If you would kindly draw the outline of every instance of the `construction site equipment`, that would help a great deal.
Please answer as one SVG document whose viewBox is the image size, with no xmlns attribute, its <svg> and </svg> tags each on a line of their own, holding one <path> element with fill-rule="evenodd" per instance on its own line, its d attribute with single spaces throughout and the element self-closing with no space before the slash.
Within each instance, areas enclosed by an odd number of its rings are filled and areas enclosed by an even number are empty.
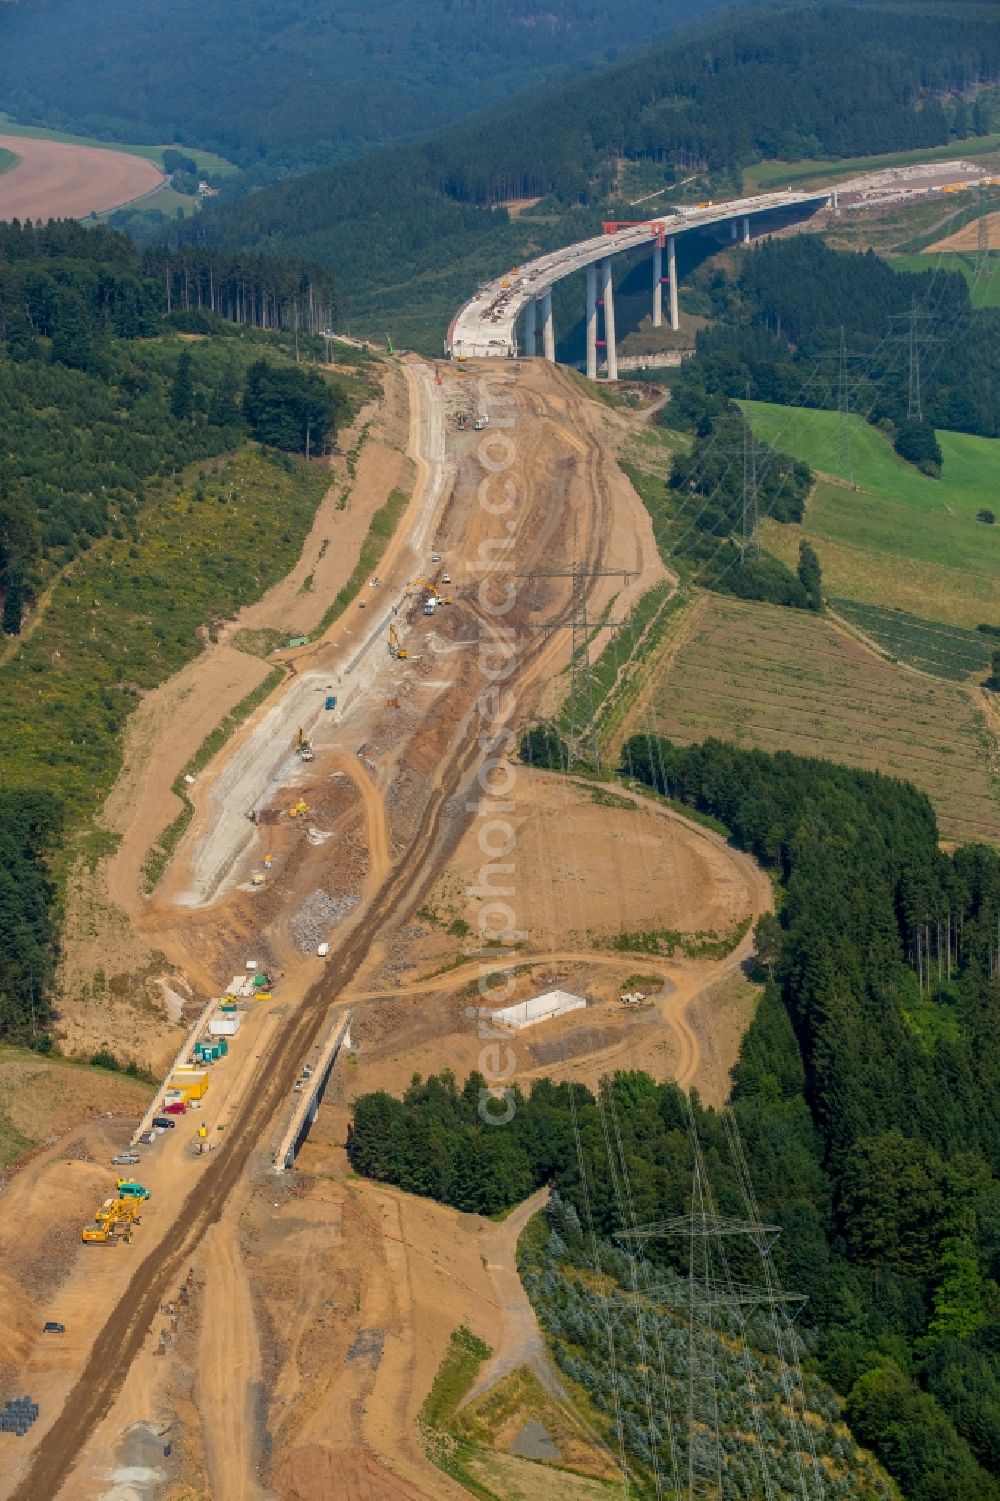
<svg viewBox="0 0 1000 1501">
<path fill-rule="evenodd" d="M 468 413 L 463 410 L 458 413 L 456 418 L 456 422 L 458 430 L 462 431 L 466 430 L 468 421 Z"/>
<path fill-rule="evenodd" d="M 303 761 L 311 761 L 315 758 L 310 738 L 306 737 L 301 727 L 297 730 L 297 735 L 295 748 L 296 752 Z"/>
<path fill-rule="evenodd" d="M 337 702 L 337 697 L 333 695 L 327 695 L 325 701 L 325 707 L 326 711 L 331 711 L 335 709 Z"/>
<path fill-rule="evenodd" d="M 400 706 L 400 699 L 397 697 L 391 697 L 386 700 L 386 707 L 392 709 L 398 709 Z"/>
<path fill-rule="evenodd" d="M 289 811 L 289 817 L 293 819 L 309 814 L 309 808 L 306 802 L 300 799 Z"/>
<path fill-rule="evenodd" d="M 114 1226 L 107 1224 L 86 1225 L 81 1232 L 81 1238 L 84 1243 L 106 1243 L 114 1240 Z"/>
<path fill-rule="evenodd" d="M 251 875 L 251 885 L 254 887 L 262 887 L 265 883 L 265 877 L 262 871 L 254 871 Z"/>
<path fill-rule="evenodd" d="M 394 626 L 390 624 L 389 628 L 388 641 L 390 655 L 395 659 L 407 659 L 409 656 L 409 651 L 400 645 L 398 634 Z"/>
<path fill-rule="evenodd" d="M 645 994 L 639 991 L 633 991 L 624 993 L 619 996 L 619 1003 L 624 1006 L 641 1005 L 647 1000 Z"/>
<path fill-rule="evenodd" d="M 430 616 L 434 615 L 438 601 L 436 596 L 432 595 L 426 601 L 423 608 L 424 615 Z"/>
</svg>

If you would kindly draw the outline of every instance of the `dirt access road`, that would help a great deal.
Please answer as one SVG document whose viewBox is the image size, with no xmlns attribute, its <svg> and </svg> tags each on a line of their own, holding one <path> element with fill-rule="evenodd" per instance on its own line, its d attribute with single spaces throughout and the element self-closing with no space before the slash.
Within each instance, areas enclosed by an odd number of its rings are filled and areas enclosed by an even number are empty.
<svg viewBox="0 0 1000 1501">
<path fill-rule="evenodd" d="M 163 172 L 150 160 L 118 150 L 83 146 L 37 138 L 0 134 L 0 146 L 16 154 L 19 162 L 0 177 L 0 220 L 21 219 L 78 218 L 118 208 L 155 190 L 166 181 Z"/>
<path fill-rule="evenodd" d="M 408 726 L 383 774 L 410 796 L 394 805 L 393 866 L 361 910 L 358 920 L 335 945 L 325 970 L 287 1017 L 269 1050 L 268 1070 L 239 1103 L 221 1149 L 191 1189 L 163 1240 L 150 1249 L 97 1336 L 61 1411 L 13 1473 L 12 1501 L 56 1497 L 98 1422 L 108 1411 L 144 1342 L 160 1303 L 178 1282 L 207 1231 L 219 1221 L 251 1158 L 287 1105 L 300 1064 L 330 1009 L 383 937 L 408 919 L 468 823 L 478 773 L 487 753 L 480 739 L 484 677 L 473 650 L 488 625 L 475 598 L 476 574 L 436 632 L 447 632 L 453 647 L 438 660 L 453 664 L 441 688 L 406 720 L 382 709 L 384 723 Z M 519 427 L 514 469 L 485 481 L 494 502 L 515 486 L 518 498 L 513 515 L 501 523 L 483 502 L 484 467 L 470 434 L 438 530 L 471 560 L 479 558 L 483 541 L 510 538 L 520 570 L 566 564 L 575 554 L 586 567 L 630 567 L 634 593 L 662 577 L 647 516 L 600 443 L 593 421 L 563 374 L 539 364 L 509 371 L 514 380 L 497 398 L 497 413 L 505 409 Z M 521 592 L 503 617 L 520 644 L 508 684 L 520 703 L 526 703 L 545 678 L 563 669 L 566 643 L 557 634 L 533 631 L 538 600 Z M 544 608 L 563 615 L 569 603 L 569 587 L 561 578 L 544 587 Z M 600 610 L 623 585 L 597 580 L 588 607 Z M 425 676 L 443 671 L 429 648 L 415 666 Z M 447 380 L 444 394 L 422 382 L 425 400 L 447 401 Z M 508 439 L 484 438 L 499 459 Z M 215 919 L 224 926 L 227 912 L 223 903 Z M 485 388 L 472 399 L 491 400 Z M 373 710 L 371 732 L 381 733 Z"/>
</svg>

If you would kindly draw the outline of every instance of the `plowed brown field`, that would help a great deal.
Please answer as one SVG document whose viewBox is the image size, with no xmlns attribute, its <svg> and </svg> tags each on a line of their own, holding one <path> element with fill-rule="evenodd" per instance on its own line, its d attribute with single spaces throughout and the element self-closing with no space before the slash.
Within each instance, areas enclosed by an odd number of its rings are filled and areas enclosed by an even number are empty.
<svg viewBox="0 0 1000 1501">
<path fill-rule="evenodd" d="M 0 178 L 0 220 L 20 219 L 79 218 L 117 208 L 156 189 L 165 179 L 153 161 L 121 151 L 13 135 L 0 135 L 0 146 L 16 154 L 19 162 Z"/>
</svg>

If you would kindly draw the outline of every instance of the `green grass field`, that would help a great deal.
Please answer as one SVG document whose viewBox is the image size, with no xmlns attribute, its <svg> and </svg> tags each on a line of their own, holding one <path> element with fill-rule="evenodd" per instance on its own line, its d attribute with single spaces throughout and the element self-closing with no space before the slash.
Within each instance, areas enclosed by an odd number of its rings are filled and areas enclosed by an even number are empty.
<svg viewBox="0 0 1000 1501">
<path fill-rule="evenodd" d="M 0 175 L 14 167 L 18 160 L 17 156 L 12 152 L 4 148 L 0 148 Z"/>
<path fill-rule="evenodd" d="M 989 505 L 1000 484 L 1000 441 L 949 432 L 938 433 L 944 459 L 942 480 L 926 477 L 897 457 L 884 437 L 858 417 L 849 418 L 856 491 L 834 476 L 837 469 L 837 413 L 748 402 L 754 428 L 760 438 L 809 463 L 819 475 L 802 528 L 764 525 L 765 544 L 786 561 L 795 562 L 800 536 L 806 536 L 817 547 L 823 565 L 826 593 L 866 603 L 900 608 L 917 617 L 935 619 L 964 628 L 1000 620 L 1000 528 L 977 521 L 978 509 Z"/>
<path fill-rule="evenodd" d="M 876 656 L 825 619 L 809 613 L 713 595 L 693 631 L 688 634 L 629 729 L 653 729 L 684 745 L 715 736 L 771 752 L 783 749 L 900 776 L 924 790 L 934 802 L 945 838 L 1000 840 L 1000 796 L 993 768 L 997 747 L 980 705 L 965 684 L 917 675 Z"/>
<path fill-rule="evenodd" d="M 985 156 L 1000 152 L 1000 132 L 986 136 L 953 142 L 935 148 L 907 151 L 878 156 L 815 160 L 804 159 L 792 162 L 768 161 L 747 168 L 744 172 L 744 188 L 746 192 L 790 186 L 807 187 L 814 183 L 820 185 L 847 176 L 878 171 L 891 167 Z"/>
<path fill-rule="evenodd" d="M 57 141 L 76 145 L 94 147 L 136 155 L 149 159 L 162 167 L 164 150 L 176 149 L 195 160 L 200 171 L 216 174 L 228 174 L 238 171 L 237 167 L 223 158 L 213 153 L 186 146 L 154 145 L 143 145 L 110 141 L 93 137 L 76 135 L 47 128 L 21 125 L 8 114 L 0 110 L 0 133 L 11 136 L 20 136 Z"/>
<path fill-rule="evenodd" d="M 970 287 L 973 308 L 1000 307 L 1000 252 L 991 252 L 989 270 L 977 276 L 974 254 L 967 252 L 924 252 L 891 256 L 886 259 L 893 269 L 901 273 L 923 273 L 929 270 L 948 272 L 958 272 L 965 277 Z"/>
</svg>

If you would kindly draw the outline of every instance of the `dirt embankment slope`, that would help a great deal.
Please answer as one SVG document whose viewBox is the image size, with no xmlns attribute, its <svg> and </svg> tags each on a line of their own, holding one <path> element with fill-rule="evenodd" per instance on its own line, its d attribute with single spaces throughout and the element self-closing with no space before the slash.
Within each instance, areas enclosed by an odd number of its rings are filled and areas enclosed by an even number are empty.
<svg viewBox="0 0 1000 1501">
<path fill-rule="evenodd" d="M 280 1003 L 267 1011 L 268 1032 L 241 1066 L 247 1073 L 212 1157 L 176 1160 L 171 1197 L 158 1198 L 111 1305 L 100 1286 L 79 1313 L 80 1347 L 61 1402 L 19 1452 L 9 1497 L 102 1495 L 128 1424 L 165 1416 L 179 1427 L 178 1454 L 196 1476 L 220 1464 L 203 1426 L 231 1395 L 239 1414 L 252 1395 L 253 1423 L 227 1425 L 225 1442 L 242 1445 L 231 1472 L 255 1483 L 260 1455 L 270 1453 L 268 1479 L 285 1501 L 326 1501 L 346 1475 L 359 1495 L 451 1496 L 458 1492 L 426 1459 L 413 1425 L 452 1331 L 462 1318 L 499 1348 L 498 1307 L 510 1301 L 492 1275 L 487 1223 L 348 1180 L 343 1150 L 349 1095 L 389 1084 L 392 1071 L 424 1052 L 436 1067 L 463 1069 L 478 1045 L 460 992 L 407 993 L 405 970 L 426 966 L 423 909 L 448 869 L 463 888 L 469 867 L 464 851 L 487 747 L 481 742 L 483 673 L 477 649 L 485 622 L 474 564 L 499 523 L 482 505 L 482 440 L 447 422 L 446 483 L 412 547 L 419 557 L 439 550 L 453 577 L 454 604 L 429 619 L 411 596 L 399 607 L 409 658 L 392 660 L 384 648 L 349 714 L 324 718 L 312 765 L 292 765 L 270 795 L 276 810 L 301 794 L 318 812 L 313 822 L 282 819 L 254 831 L 255 849 L 273 848 L 271 875 L 262 893 L 241 879 L 216 902 L 170 910 L 169 891 L 151 905 L 158 938 L 194 972 L 225 981 L 239 944 L 282 955 Z M 557 935 L 558 915 L 546 893 L 558 877 L 580 947 L 564 955 L 537 950 L 539 968 L 610 970 L 606 987 L 593 983 L 595 1018 L 617 1009 L 617 989 L 638 966 L 633 954 L 598 955 L 586 940 L 603 908 L 602 939 L 630 924 L 655 921 L 658 906 L 725 927 L 743 900 L 752 911 L 760 896 L 702 831 L 676 833 L 673 860 L 658 853 L 650 812 L 629 806 L 600 809 L 584 791 L 563 807 L 556 787 L 543 817 L 539 782 L 526 776 L 520 789 L 526 904 L 538 912 L 540 945 Z M 634 577 L 594 580 L 587 609 L 625 608 L 662 573 L 647 514 L 608 454 L 601 414 L 557 371 L 538 362 L 513 371 L 514 461 L 507 475 L 518 496 L 514 534 L 518 570 L 627 569 Z M 275 1180 L 267 1153 L 293 1098 L 292 1086 L 331 1007 L 352 990 L 360 1040 L 357 1062 L 338 1065 L 337 1084 L 300 1158 L 296 1183 Z M 675 966 L 635 1048 L 617 1018 L 597 1035 L 539 1038 L 523 1068 L 585 1078 L 625 1045 L 629 1060 L 651 1050 L 707 979 Z M 567 664 L 568 631 L 536 631 L 539 618 L 565 618 L 571 589 L 565 575 L 519 591 L 504 619 L 520 646 L 509 683 L 522 719 Z M 159 1307 L 192 1275 L 210 1291 L 237 1299 L 236 1316 L 204 1325 L 159 1361 L 151 1334 Z M 349 864 L 356 898 L 350 917 L 335 926 L 325 967 L 289 940 L 294 920 L 319 890 L 329 892 Z M 476 372 L 447 371 L 442 389 L 421 376 L 419 426 L 424 454 L 466 395 Z M 607 884 L 634 864 L 643 870 L 635 914 Z M 368 634 L 356 615 L 332 641 L 318 644 L 308 666 L 324 669 L 351 631 Z M 698 1049 L 684 1035 L 678 1016 L 676 1070 L 688 1078 Z M 578 907 L 576 896 L 589 878 L 605 882 L 608 901 Z M 401 545 L 382 587 L 408 575 L 413 557 Z M 200 1401 L 175 1395 L 196 1369 Z M 496 1253 L 509 1275 L 511 1246 L 501 1237 Z M 611 859 L 594 826 L 605 811 Z M 352 854 L 359 827 L 369 847 L 364 859 Z M 357 758 L 358 775 L 346 777 L 344 756 Z M 582 834 L 574 861 L 573 818 Z"/>
<path fill-rule="evenodd" d="M 341 436 L 345 453 L 367 427 L 353 484 L 343 455 L 331 460 L 331 486 L 318 510 L 296 568 L 261 599 L 222 625 L 195 660 L 145 697 L 127 723 L 124 765 L 105 806 L 101 822 L 120 840 L 114 853 L 91 869 L 81 862 L 71 877 L 60 977 L 62 1046 L 85 1055 L 123 1035 L 143 1042 L 135 1051 L 140 1062 L 158 1066 L 172 1056 L 182 1035 L 177 1018 L 179 1008 L 191 995 L 210 995 L 219 978 L 199 968 L 188 951 L 172 955 L 162 942 L 142 886 L 142 866 L 148 851 L 182 808 L 172 784 L 219 721 L 262 682 L 272 664 L 242 648 L 252 632 L 310 631 L 354 569 L 373 516 L 395 487 L 408 488 L 413 470 L 404 452 L 409 420 L 406 382 L 396 367 L 385 367 L 383 397 L 360 413 L 353 429 Z M 164 1006 L 163 981 L 177 994 L 177 1005 Z"/>
<path fill-rule="evenodd" d="M 165 181 L 164 174 L 151 160 L 125 152 L 0 133 L 0 146 L 15 153 L 19 162 L 0 176 L 0 220 L 21 219 L 77 218 L 114 209 L 152 192 Z"/>
</svg>

